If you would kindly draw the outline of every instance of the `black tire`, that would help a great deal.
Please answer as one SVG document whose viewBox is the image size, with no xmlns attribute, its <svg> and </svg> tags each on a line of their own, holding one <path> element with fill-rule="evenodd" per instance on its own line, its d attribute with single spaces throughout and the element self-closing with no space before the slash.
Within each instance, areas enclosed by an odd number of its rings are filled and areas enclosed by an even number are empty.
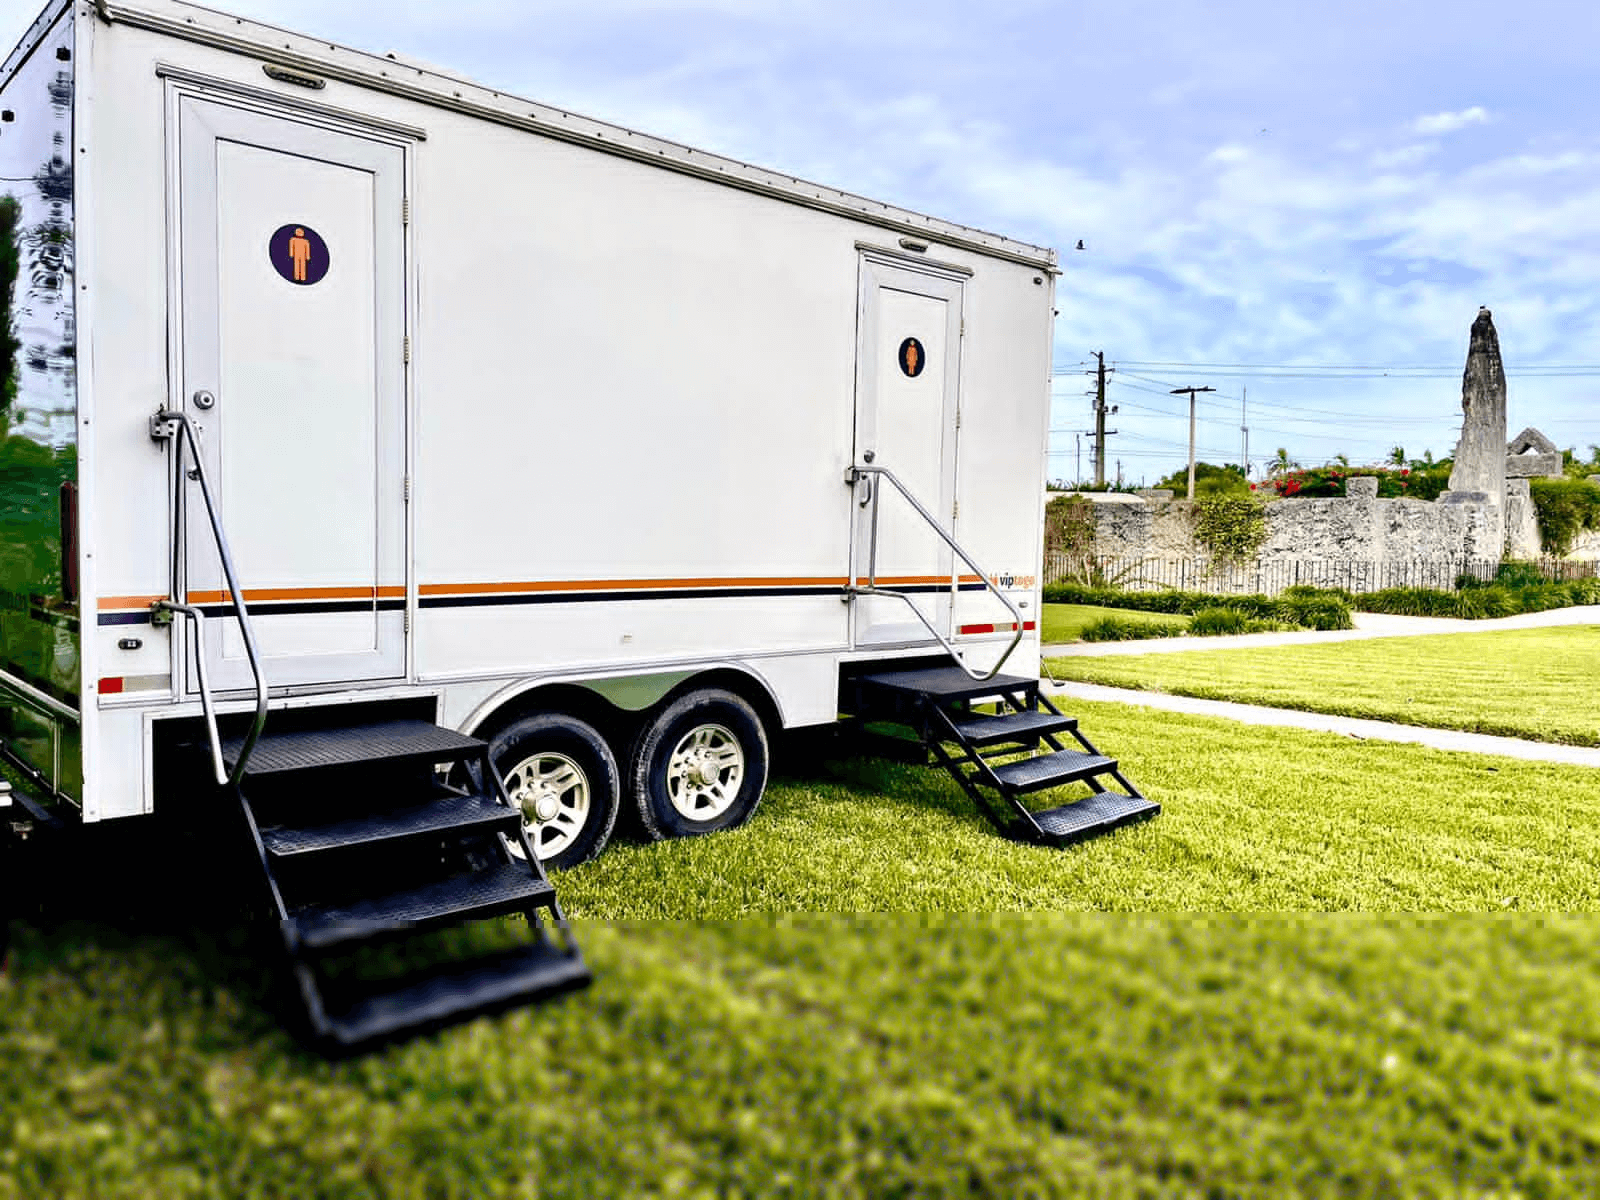
<svg viewBox="0 0 1600 1200">
<path fill-rule="evenodd" d="M 612 752 L 602 736 L 586 722 L 562 713 L 543 713 L 526 716 L 498 732 L 489 742 L 491 759 L 514 804 L 524 807 L 527 837 L 546 868 L 565 869 L 596 857 L 608 845 L 616 819 L 620 793 L 619 771 Z M 581 774 L 587 800 L 579 824 L 573 825 L 579 800 L 575 783 L 563 787 L 563 760 Z M 558 814 L 548 821 L 538 821 L 534 806 L 553 799 Z M 521 855 L 520 843 L 512 841 L 513 853 Z"/>
<path fill-rule="evenodd" d="M 645 726 L 633 748 L 629 776 L 632 795 L 644 833 L 654 840 L 712 833 L 741 826 L 752 817 L 764 793 L 770 756 L 766 734 L 758 714 L 747 701 L 728 691 L 707 689 L 688 693 L 669 704 Z M 707 772 L 716 774 L 716 781 L 698 774 L 699 767 L 684 770 L 684 761 L 695 761 L 696 753 Z M 694 741 L 703 743 L 696 751 Z"/>
</svg>

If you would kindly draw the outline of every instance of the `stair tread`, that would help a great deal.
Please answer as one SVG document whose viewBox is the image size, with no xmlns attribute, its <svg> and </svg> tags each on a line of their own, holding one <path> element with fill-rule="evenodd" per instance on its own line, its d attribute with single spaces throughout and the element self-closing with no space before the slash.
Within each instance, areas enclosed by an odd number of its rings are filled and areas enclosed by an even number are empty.
<svg viewBox="0 0 1600 1200">
<path fill-rule="evenodd" d="M 1113 792 L 1102 792 L 1057 808 L 1035 812 L 1030 815 L 1046 841 L 1057 846 L 1095 836 L 1134 822 L 1151 818 L 1159 814 L 1161 805 L 1147 799 Z"/>
<path fill-rule="evenodd" d="M 293 915 L 302 945 L 313 950 L 387 933 L 506 913 L 548 901 L 554 895 L 554 887 L 521 862 L 498 866 L 469 875 L 459 875 L 383 895 L 326 905 L 313 905 Z"/>
<path fill-rule="evenodd" d="M 1102 755 L 1070 750 L 1064 750 L 992 765 L 991 769 L 1006 786 L 1022 792 L 1038 790 L 1071 782 L 1115 770 L 1117 765 L 1115 760 Z"/>
<path fill-rule="evenodd" d="M 252 777 L 308 769 L 354 765 L 367 762 L 405 760 L 434 761 L 459 760 L 482 748 L 483 742 L 424 720 L 396 720 L 328 729 L 266 733 L 259 739 L 248 761 L 246 775 Z M 230 770 L 236 765 L 245 739 L 235 737 L 223 743 L 224 758 Z"/>
<path fill-rule="evenodd" d="M 521 823 L 521 815 L 514 809 L 479 795 L 463 796 L 443 790 L 428 802 L 315 825 L 282 825 L 262 828 L 262 840 L 269 853 L 280 859 L 361 845 L 368 845 L 436 833 L 488 831 L 503 826 L 511 830 Z"/>
<path fill-rule="evenodd" d="M 1005 675 L 998 675 L 987 681 L 977 682 L 958 665 L 901 670 L 877 671 L 857 677 L 858 684 L 907 696 L 924 697 L 938 701 L 967 700 L 1037 687 L 1037 681 L 1031 678 Z"/>
<path fill-rule="evenodd" d="M 580 956 L 545 945 L 536 945 L 512 954 L 452 966 L 414 981 L 360 998 L 329 1018 L 330 1036 L 343 1048 L 350 1049 L 399 1035 L 413 1033 L 588 985 L 592 975 Z"/>
<path fill-rule="evenodd" d="M 966 741 L 973 745 L 987 745 L 1009 741 L 1027 741 L 1041 735 L 1074 730 L 1077 725 L 1076 719 L 1045 711 L 1034 710 L 994 714 L 977 714 L 953 716 L 954 723 Z"/>
</svg>

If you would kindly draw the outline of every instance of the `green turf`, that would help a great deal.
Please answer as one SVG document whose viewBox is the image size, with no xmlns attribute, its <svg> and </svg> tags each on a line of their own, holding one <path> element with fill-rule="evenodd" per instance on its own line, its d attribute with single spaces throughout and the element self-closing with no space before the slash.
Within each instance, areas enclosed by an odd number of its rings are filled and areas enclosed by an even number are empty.
<svg viewBox="0 0 1600 1200">
<path fill-rule="evenodd" d="M 1586 919 L 1052 916 L 782 917 L 734 922 L 581 924 L 599 980 L 592 993 L 453 1030 L 358 1063 L 324 1065 L 295 1050 L 233 985 L 184 944 L 71 929 L 55 940 L 30 939 L 0 1027 L 0 1098 L 9 1127 L 0 1143 L 0 1197 L 114 1200 L 281 1197 L 946 1196 L 994 1197 L 1587 1196 L 1600 1188 L 1600 1055 L 1592 1031 L 1600 995 L 1600 923 Z"/>
<path fill-rule="evenodd" d="M 1375 639 L 1327 644 L 1196 651 L 1144 657 L 1086 657 L 1049 660 L 1050 671 L 1059 678 L 1194 696 L 1578 745 L 1600 746 L 1600 704 L 1595 701 L 1600 673 L 1600 625 L 1557 628 Z"/>
<path fill-rule="evenodd" d="M 1083 630 L 1096 621 L 1108 617 L 1114 617 L 1129 622 L 1169 628 L 1177 635 L 1188 628 L 1189 617 L 1180 615 L 1141 612 L 1132 610 L 1069 604 L 1043 604 L 1042 639 L 1043 644 L 1058 644 L 1078 641 Z"/>
<path fill-rule="evenodd" d="M 327 1065 L 294 1048 L 270 1017 L 260 968 L 239 936 L 123 934 L 104 924 L 21 934 L 12 979 L 0 983 L 0 1200 L 148 1197 L 1071 1196 L 1578 1196 L 1600 1191 L 1600 920 L 1545 915 L 1600 906 L 1600 795 L 1595 773 L 1097 705 L 1079 705 L 1086 727 L 1167 810 L 1154 822 L 1063 852 L 1013 845 L 991 834 L 955 787 L 934 771 L 798 753 L 750 827 L 729 836 L 649 847 L 625 846 L 556 880 L 598 976 L 591 993 L 447 1032 L 355 1063 Z M 1472 917 L 1260 916 L 1260 909 L 1472 909 Z"/>
</svg>

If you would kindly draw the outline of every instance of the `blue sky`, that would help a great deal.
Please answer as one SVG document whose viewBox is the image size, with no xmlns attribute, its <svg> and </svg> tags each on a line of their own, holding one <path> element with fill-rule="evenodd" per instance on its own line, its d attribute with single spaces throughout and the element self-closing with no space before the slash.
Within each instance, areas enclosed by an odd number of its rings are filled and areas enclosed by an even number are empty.
<svg viewBox="0 0 1600 1200">
<path fill-rule="evenodd" d="M 1059 285 L 1052 476 L 1075 476 L 1074 431 L 1092 424 L 1083 372 L 1097 349 L 1114 365 L 1110 453 L 1130 480 L 1153 479 L 1185 461 L 1188 403 L 1167 390 L 1190 383 L 1219 389 L 1201 402 L 1201 458 L 1238 461 L 1241 390 L 1248 389 L 1251 458 L 1258 466 L 1281 445 L 1299 462 L 1375 461 L 1399 443 L 1412 455 L 1451 453 L 1459 426 L 1460 372 L 1477 306 L 1493 308 L 1511 380 L 1509 433 L 1535 424 L 1564 447 L 1600 441 L 1600 121 L 1600 7 L 1585 3 L 1355 0 L 1327 6 L 1280 0 L 844 3 L 833 0 L 553 0 L 535 5 L 505 1 L 233 0 L 230 10 L 374 51 L 399 50 L 495 86 L 929 213 L 1061 248 L 1065 273 Z M 17 33 L 34 6 L 0 0 Z"/>
</svg>

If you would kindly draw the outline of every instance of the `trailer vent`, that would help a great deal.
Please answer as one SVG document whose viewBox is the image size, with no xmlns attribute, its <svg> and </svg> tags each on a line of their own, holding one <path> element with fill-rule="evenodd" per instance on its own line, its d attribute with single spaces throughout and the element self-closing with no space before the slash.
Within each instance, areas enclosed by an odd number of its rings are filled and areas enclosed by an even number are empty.
<svg viewBox="0 0 1600 1200">
<path fill-rule="evenodd" d="M 909 251 L 920 253 L 925 253 L 929 248 L 928 243 L 910 238 L 901 238 L 898 243 L 900 247 Z"/>
<path fill-rule="evenodd" d="M 263 69 L 265 74 L 275 80 L 315 90 L 323 90 L 326 86 L 326 81 L 321 78 L 293 71 L 283 67 L 272 64 L 264 64 Z"/>
</svg>

